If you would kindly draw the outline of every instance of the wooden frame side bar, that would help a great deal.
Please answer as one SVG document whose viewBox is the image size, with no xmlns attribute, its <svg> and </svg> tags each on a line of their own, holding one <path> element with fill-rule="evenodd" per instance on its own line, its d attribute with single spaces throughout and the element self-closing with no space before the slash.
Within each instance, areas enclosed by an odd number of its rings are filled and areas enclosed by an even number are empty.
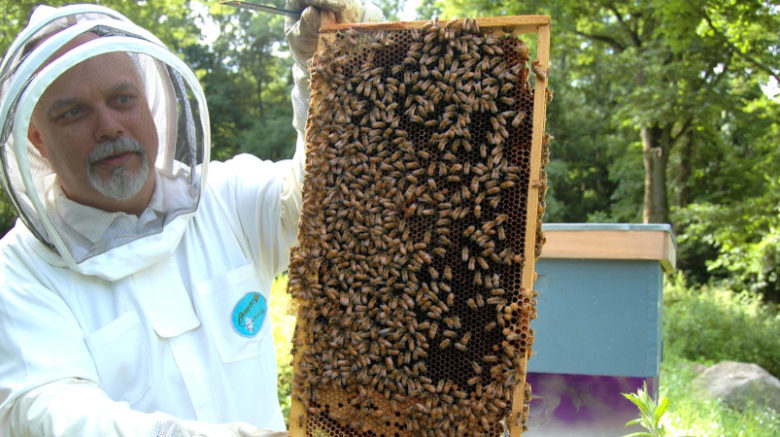
<svg viewBox="0 0 780 437">
<path fill-rule="evenodd" d="M 531 181 L 528 192 L 526 209 L 527 213 L 526 220 L 525 251 L 524 256 L 526 260 L 535 260 L 535 251 L 536 233 L 542 230 L 537 228 L 538 224 L 539 190 L 545 189 L 539 182 L 541 178 L 542 144 L 545 131 L 546 114 L 547 74 L 543 77 L 536 76 L 534 91 L 532 143 L 530 160 L 531 164 L 530 175 Z M 521 383 L 516 385 L 512 399 L 512 414 L 508 424 L 511 437 L 522 437 L 522 421 L 517 418 L 523 414 L 525 403 L 526 372 L 522 373 Z M 536 54 L 536 60 L 539 66 L 546 72 L 549 64 L 550 35 L 549 16 L 545 23 L 538 25 L 536 30 L 538 43 Z M 522 286 L 527 298 L 533 299 L 533 285 L 536 275 L 533 261 L 525 263 L 522 275 Z M 523 364 L 527 365 L 528 355 Z"/>
</svg>

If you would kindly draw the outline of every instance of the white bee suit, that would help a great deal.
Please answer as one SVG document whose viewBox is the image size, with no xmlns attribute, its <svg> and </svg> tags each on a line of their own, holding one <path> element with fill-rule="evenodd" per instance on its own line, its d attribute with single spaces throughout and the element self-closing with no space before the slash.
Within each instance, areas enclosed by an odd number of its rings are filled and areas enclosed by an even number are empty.
<svg viewBox="0 0 780 437">
<path fill-rule="evenodd" d="M 228 163 L 211 165 L 208 184 L 196 214 L 168 225 L 162 233 L 140 239 L 93 258 L 97 268 L 103 263 L 111 278 L 76 273 L 62 264 L 52 266 L 53 255 L 19 223 L 3 241 L 3 295 L 0 301 L 1 355 L 15 359 L 0 363 L 3 425 L 23 425 L 37 435 L 147 435 L 124 431 L 113 434 L 104 430 L 110 417 L 96 413 L 88 417 L 95 422 L 71 423 L 72 434 L 55 428 L 60 425 L 14 403 L 16 396 L 53 381 L 76 378 L 98 384 L 109 398 L 126 404 L 95 402 L 102 409 L 122 411 L 133 430 L 141 419 L 133 411 L 156 412 L 214 423 L 243 421 L 268 429 L 285 429 L 276 394 L 276 364 L 269 316 L 263 322 L 256 337 L 238 336 L 231 323 L 231 312 L 245 294 L 256 290 L 267 299 L 273 277 L 286 265 L 289 247 L 295 236 L 296 208 L 282 212 L 282 178 L 274 178 L 284 167 L 243 155 Z M 63 390 L 61 404 L 75 411 L 84 406 Z M 153 431 L 161 419 L 143 416 Z M 96 393 L 88 393 L 86 399 L 100 398 Z M 35 429 L 29 421 L 42 420 Z"/>
<path fill-rule="evenodd" d="M 287 265 L 290 246 L 295 243 L 300 206 L 304 156 L 303 141 L 298 141 L 294 159 L 274 163 L 243 154 L 223 163 L 209 163 L 209 127 L 205 99 L 193 73 L 155 38 L 114 11 L 92 4 L 42 9 L 12 45 L 0 68 L 0 117 L 3 182 L 21 218 L 0 244 L 0 436 L 215 436 L 266 435 L 239 425 L 212 427 L 209 423 L 247 422 L 267 430 L 285 430 L 277 398 L 276 364 L 268 304 L 271 282 Z M 150 205 L 140 216 L 107 212 L 78 204 L 65 197 L 49 164 L 27 140 L 27 126 L 36 101 L 57 76 L 82 60 L 113 51 L 129 52 L 142 76 L 160 142 L 155 168 L 156 184 Z M 87 32 L 101 36 L 52 61 L 49 56 L 70 39 Z M 28 53 L 23 50 L 41 35 L 49 36 Z"/>
</svg>

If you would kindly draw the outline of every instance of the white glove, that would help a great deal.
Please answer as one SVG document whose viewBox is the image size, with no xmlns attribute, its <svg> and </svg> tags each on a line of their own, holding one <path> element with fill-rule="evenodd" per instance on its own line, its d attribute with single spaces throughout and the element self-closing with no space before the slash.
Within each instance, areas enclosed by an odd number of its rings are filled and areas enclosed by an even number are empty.
<svg viewBox="0 0 780 437">
<path fill-rule="evenodd" d="M 172 432 L 168 433 L 166 437 L 268 437 L 288 437 L 287 431 L 282 432 L 270 431 L 245 423 L 214 424 L 196 421 L 180 421 L 172 427 Z"/>
</svg>

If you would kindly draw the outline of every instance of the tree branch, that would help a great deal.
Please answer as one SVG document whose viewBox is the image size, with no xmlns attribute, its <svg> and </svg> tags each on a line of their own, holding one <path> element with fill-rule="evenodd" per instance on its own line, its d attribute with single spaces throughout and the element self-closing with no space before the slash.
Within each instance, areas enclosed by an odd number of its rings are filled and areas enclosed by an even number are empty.
<svg viewBox="0 0 780 437">
<path fill-rule="evenodd" d="M 629 35 L 631 39 L 636 47 L 641 47 L 641 42 L 638 35 L 635 30 L 630 27 L 624 20 L 622 16 L 617 9 L 615 5 L 611 3 L 608 5 L 608 9 L 614 14 L 620 24 Z"/>
<path fill-rule="evenodd" d="M 678 134 L 671 135 L 670 133 L 670 137 L 671 143 L 676 143 L 679 138 L 683 135 L 684 135 L 687 130 L 692 126 L 693 118 L 692 116 L 688 116 L 680 129 L 677 133 Z"/>
<path fill-rule="evenodd" d="M 700 10 L 700 14 L 707 23 L 710 28 L 717 36 L 721 38 L 730 49 L 734 53 L 741 57 L 759 69 L 767 73 L 777 81 L 780 83 L 780 73 L 776 72 L 769 66 L 763 63 L 749 54 L 742 51 L 733 43 L 729 39 L 726 35 L 715 26 L 711 19 L 703 8 L 697 8 L 692 5 L 690 6 L 695 10 Z"/>
<path fill-rule="evenodd" d="M 627 48 L 615 39 L 606 35 L 592 34 L 587 33 L 575 30 L 574 32 L 576 35 L 591 39 L 597 41 L 604 42 L 613 47 L 617 49 L 621 52 Z"/>
</svg>

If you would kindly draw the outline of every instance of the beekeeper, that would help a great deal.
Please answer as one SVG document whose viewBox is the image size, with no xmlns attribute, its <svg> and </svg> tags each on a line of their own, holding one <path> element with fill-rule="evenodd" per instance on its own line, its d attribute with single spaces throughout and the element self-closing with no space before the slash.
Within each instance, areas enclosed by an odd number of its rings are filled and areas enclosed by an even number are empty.
<svg viewBox="0 0 780 437">
<path fill-rule="evenodd" d="M 268 304 L 271 280 L 286 267 L 289 249 L 296 239 L 304 159 L 303 132 L 309 95 L 306 62 L 315 51 L 321 10 L 331 10 L 344 21 L 381 19 L 377 8 L 350 0 L 292 0 L 287 8 L 304 11 L 300 20 L 289 20 L 287 35 L 295 60 L 294 123 L 299 135 L 294 159 L 273 163 L 243 154 L 225 162 L 209 162 L 210 136 L 206 101 L 194 74 L 156 38 L 115 11 L 95 5 L 73 5 L 60 8 L 38 7 L 6 54 L 0 67 L 0 161 L 3 183 L 20 218 L 0 243 L 0 436 L 223 436 L 268 435 L 262 430 L 285 430 L 277 396 L 277 375 Z"/>
</svg>

